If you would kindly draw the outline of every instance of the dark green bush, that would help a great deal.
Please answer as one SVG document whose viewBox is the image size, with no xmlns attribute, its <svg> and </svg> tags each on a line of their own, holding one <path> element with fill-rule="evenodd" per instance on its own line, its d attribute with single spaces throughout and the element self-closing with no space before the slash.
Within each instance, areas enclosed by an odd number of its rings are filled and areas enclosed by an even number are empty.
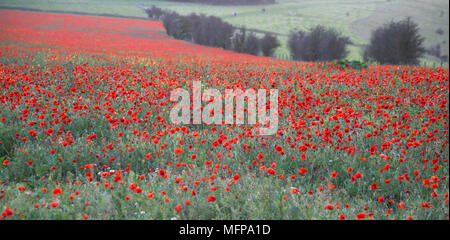
<svg viewBox="0 0 450 240">
<path fill-rule="evenodd" d="M 385 64 L 418 64 L 418 59 L 426 52 L 423 46 L 424 38 L 419 35 L 419 29 L 417 24 L 408 18 L 398 22 L 392 22 L 376 29 L 372 33 L 371 39 L 369 45 L 365 48 L 364 55 L 365 61 L 376 61 Z"/>
<path fill-rule="evenodd" d="M 265 34 L 265 36 L 261 39 L 260 40 L 260 47 L 263 55 L 266 56 L 272 56 L 275 49 L 280 46 L 280 44 L 278 40 L 275 35 L 269 34 Z"/>
<path fill-rule="evenodd" d="M 351 43 L 348 37 L 341 36 L 338 32 L 330 28 L 326 28 L 322 26 L 317 26 L 309 32 L 300 31 L 296 32 L 291 32 L 288 39 L 288 45 L 293 59 L 307 61 L 326 61 L 345 58 L 348 52 L 347 49 L 347 45 Z"/>
</svg>

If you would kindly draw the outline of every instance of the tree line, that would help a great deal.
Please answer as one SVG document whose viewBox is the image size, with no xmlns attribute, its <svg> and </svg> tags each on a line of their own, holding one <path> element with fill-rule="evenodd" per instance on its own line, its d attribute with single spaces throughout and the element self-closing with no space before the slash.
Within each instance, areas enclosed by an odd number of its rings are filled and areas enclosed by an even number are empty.
<svg viewBox="0 0 450 240">
<path fill-rule="evenodd" d="M 243 27 L 235 27 L 228 23 L 223 21 L 218 17 L 192 13 L 189 15 L 181 15 L 174 11 L 163 10 L 154 6 L 145 10 L 150 19 L 162 21 L 168 35 L 178 39 L 188 41 L 207 46 L 216 47 L 241 53 L 256 55 L 272 56 L 274 51 L 280 44 L 276 36 L 266 33 L 262 38 L 258 38 L 254 33 L 250 32 Z"/>
<path fill-rule="evenodd" d="M 235 27 L 217 17 L 193 13 L 187 16 L 181 15 L 173 11 L 164 10 L 154 6 L 146 10 L 149 17 L 155 20 L 161 20 L 169 36 L 179 39 L 213 47 L 217 47 L 237 52 L 257 55 L 272 56 L 275 49 L 281 45 L 275 35 L 267 33 L 262 38 L 258 38 L 254 33 L 250 32 L 243 27 Z M 443 62 L 448 62 L 448 55 L 440 54 L 440 46 L 434 46 L 428 49 L 423 48 L 425 38 L 420 35 L 418 25 L 409 18 L 396 22 L 392 21 L 381 26 L 373 31 L 368 45 L 363 47 L 363 57 L 365 62 L 377 62 L 382 64 L 403 65 L 414 65 L 419 63 L 419 59 L 426 53 L 439 58 Z M 348 54 L 348 46 L 352 43 L 349 38 L 333 29 L 318 25 L 309 31 L 292 31 L 288 36 L 287 46 L 293 59 L 304 61 L 325 61 L 345 59 Z"/>
<path fill-rule="evenodd" d="M 369 62 L 375 62 L 383 64 L 400 65 L 414 65 L 419 64 L 419 59 L 426 53 L 439 58 L 441 62 L 448 61 L 448 55 L 440 55 L 440 45 L 429 49 L 424 49 L 424 42 L 425 38 L 420 35 L 418 25 L 409 18 L 405 19 L 397 22 L 392 21 L 377 28 L 372 32 L 369 44 L 363 47 L 362 51 L 364 61 Z M 335 30 L 321 26 L 316 26 L 310 32 L 300 31 L 294 31 L 289 34 L 288 45 L 292 56 L 295 60 L 312 61 L 325 61 L 343 59 L 347 56 L 348 52 L 347 48 L 349 44 L 352 44 L 348 37 L 343 36 Z"/>
</svg>

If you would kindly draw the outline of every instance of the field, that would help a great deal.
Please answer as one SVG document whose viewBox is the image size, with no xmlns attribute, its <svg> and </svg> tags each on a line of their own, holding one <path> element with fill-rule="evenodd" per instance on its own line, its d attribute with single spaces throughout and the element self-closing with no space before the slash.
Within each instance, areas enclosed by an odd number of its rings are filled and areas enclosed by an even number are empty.
<svg viewBox="0 0 450 240">
<path fill-rule="evenodd" d="M 449 169 L 448 116 L 449 69 L 407 66 L 371 66 L 366 69 L 337 68 L 333 63 L 294 62 L 234 53 L 171 39 L 165 34 L 161 23 L 145 20 L 8 10 L 0 10 L 0 100 L 0 209 L 2 219 L 352 219 L 449 219 Z M 279 89 L 279 128 L 274 136 L 259 135 L 257 125 L 173 125 L 169 119 L 169 113 L 174 103 L 169 100 L 171 90 L 178 88 L 191 89 L 193 80 L 202 81 L 202 88 L 231 89 Z"/>
<path fill-rule="evenodd" d="M 418 23 L 421 30 L 421 34 L 426 37 L 425 47 L 441 44 L 443 55 L 449 51 L 449 1 L 437 0 L 314 0 L 278 0 L 278 4 L 262 6 L 213 6 L 173 2 L 148 0 L 142 0 L 141 3 L 145 6 L 155 5 L 162 8 L 174 10 L 182 14 L 188 14 L 194 12 L 217 16 L 237 26 L 242 25 L 260 31 L 268 31 L 278 34 L 283 45 L 276 52 L 276 57 L 284 59 L 290 57 L 286 44 L 286 35 L 293 29 L 307 30 L 316 25 L 320 24 L 335 28 L 345 35 L 350 37 L 354 44 L 349 47 L 350 52 L 348 59 L 361 60 L 361 45 L 367 44 L 371 31 L 377 27 L 391 20 L 400 20 L 407 17 Z M 108 14 L 124 16 L 146 18 L 145 12 L 136 7 L 136 1 L 118 0 L 91 0 L 87 1 L 79 0 L 1 0 L 0 7 L 23 8 L 42 10 L 61 11 L 94 14 Z M 423 65 L 438 64 L 439 60 L 427 55 L 423 60 Z M 436 29 L 442 29 L 445 33 L 441 35 L 436 33 Z M 266 11 L 262 12 L 263 7 Z M 234 11 L 237 15 L 233 16 Z"/>
</svg>

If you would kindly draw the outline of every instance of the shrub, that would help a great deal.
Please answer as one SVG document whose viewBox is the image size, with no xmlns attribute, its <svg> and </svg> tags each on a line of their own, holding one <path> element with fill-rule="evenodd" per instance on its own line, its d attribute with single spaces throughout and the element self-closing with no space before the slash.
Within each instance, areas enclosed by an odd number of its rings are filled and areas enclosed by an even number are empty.
<svg viewBox="0 0 450 240">
<path fill-rule="evenodd" d="M 160 8 L 159 8 L 154 5 L 153 4 L 152 8 L 147 8 L 145 11 L 150 19 L 157 20 L 159 20 L 165 13 L 165 11 Z"/>
<path fill-rule="evenodd" d="M 276 36 L 275 36 L 271 34 L 265 34 L 265 35 L 260 41 L 260 47 L 263 55 L 266 56 L 272 56 L 275 49 L 280 46 L 280 44 Z"/>
<path fill-rule="evenodd" d="M 233 34 L 234 29 L 232 25 L 228 23 L 224 22 L 218 17 L 201 15 L 192 14 L 188 17 L 192 23 L 192 33 L 193 41 L 198 44 L 210 46 L 219 47 L 226 49 L 230 49 L 231 42 L 230 38 Z"/>
<path fill-rule="evenodd" d="M 220 18 L 212 16 L 198 15 L 194 13 L 187 16 L 181 15 L 173 11 L 170 12 L 162 10 L 162 21 L 168 35 L 180 40 L 192 41 L 198 44 L 226 49 L 238 52 L 258 55 L 260 50 L 260 41 L 253 33 L 246 35 L 245 28 L 237 29 L 230 24 L 223 21 Z M 149 16 L 154 16 L 154 11 L 150 9 L 147 13 Z"/>
<path fill-rule="evenodd" d="M 230 37 L 231 43 L 231 50 L 232 50 L 236 52 L 242 52 L 245 39 L 246 30 L 245 28 L 241 28 L 239 29 L 235 29 L 231 38 Z"/>
<path fill-rule="evenodd" d="M 364 62 L 353 60 L 339 60 L 333 65 L 340 69 L 352 68 L 353 69 L 363 69 L 368 68 L 368 65 Z"/>
<path fill-rule="evenodd" d="M 374 60 L 381 63 L 392 64 L 417 64 L 420 57 L 424 54 L 425 50 L 423 46 L 424 38 L 419 35 L 419 29 L 417 24 L 408 18 L 398 22 L 392 22 L 376 29 L 372 33 L 371 39 L 369 45 L 365 48 L 364 55 L 364 60 Z"/>
<path fill-rule="evenodd" d="M 164 27 L 165 27 L 167 34 L 174 37 L 174 38 L 179 39 L 191 41 L 192 39 L 192 23 L 188 18 L 188 17 L 180 15 L 175 12 L 171 12 L 166 14 L 162 17 Z"/>
<path fill-rule="evenodd" d="M 259 41 L 259 39 L 252 33 L 246 35 L 244 41 L 242 51 L 244 53 L 255 55 L 259 55 L 258 54 L 260 50 Z"/>
<path fill-rule="evenodd" d="M 296 32 L 291 32 L 288 39 L 288 46 L 292 56 L 295 60 L 312 61 L 326 61 L 345 58 L 348 52 L 347 49 L 347 45 L 351 43 L 348 37 L 341 36 L 338 32 L 330 28 L 326 28 L 322 26 L 317 26 L 309 32 L 300 31 Z"/>
</svg>

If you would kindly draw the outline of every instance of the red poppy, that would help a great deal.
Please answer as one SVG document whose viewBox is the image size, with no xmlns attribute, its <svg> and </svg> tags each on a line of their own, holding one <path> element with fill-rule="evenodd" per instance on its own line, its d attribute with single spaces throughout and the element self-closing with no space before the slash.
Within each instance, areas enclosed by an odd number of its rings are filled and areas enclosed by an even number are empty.
<svg viewBox="0 0 450 240">
<path fill-rule="evenodd" d="M 360 220 L 365 219 L 366 215 L 365 213 L 358 213 L 356 216 L 357 219 Z"/>
<path fill-rule="evenodd" d="M 59 202 L 50 202 L 50 207 L 55 208 L 59 206 L 60 205 Z"/>
<path fill-rule="evenodd" d="M 214 202 L 216 199 L 216 197 L 214 196 L 208 196 L 206 200 L 208 202 Z"/>
<path fill-rule="evenodd" d="M 182 154 L 183 152 L 184 151 L 180 148 L 175 148 L 174 151 L 175 154 L 178 155 Z"/>
<path fill-rule="evenodd" d="M 62 193 L 62 190 L 59 188 L 55 188 L 52 192 L 52 193 L 54 196 L 59 195 L 63 194 Z"/>
<path fill-rule="evenodd" d="M 175 210 L 174 208 L 175 213 L 179 213 L 180 212 L 182 208 L 181 204 L 178 204 L 175 208 Z"/>
</svg>

